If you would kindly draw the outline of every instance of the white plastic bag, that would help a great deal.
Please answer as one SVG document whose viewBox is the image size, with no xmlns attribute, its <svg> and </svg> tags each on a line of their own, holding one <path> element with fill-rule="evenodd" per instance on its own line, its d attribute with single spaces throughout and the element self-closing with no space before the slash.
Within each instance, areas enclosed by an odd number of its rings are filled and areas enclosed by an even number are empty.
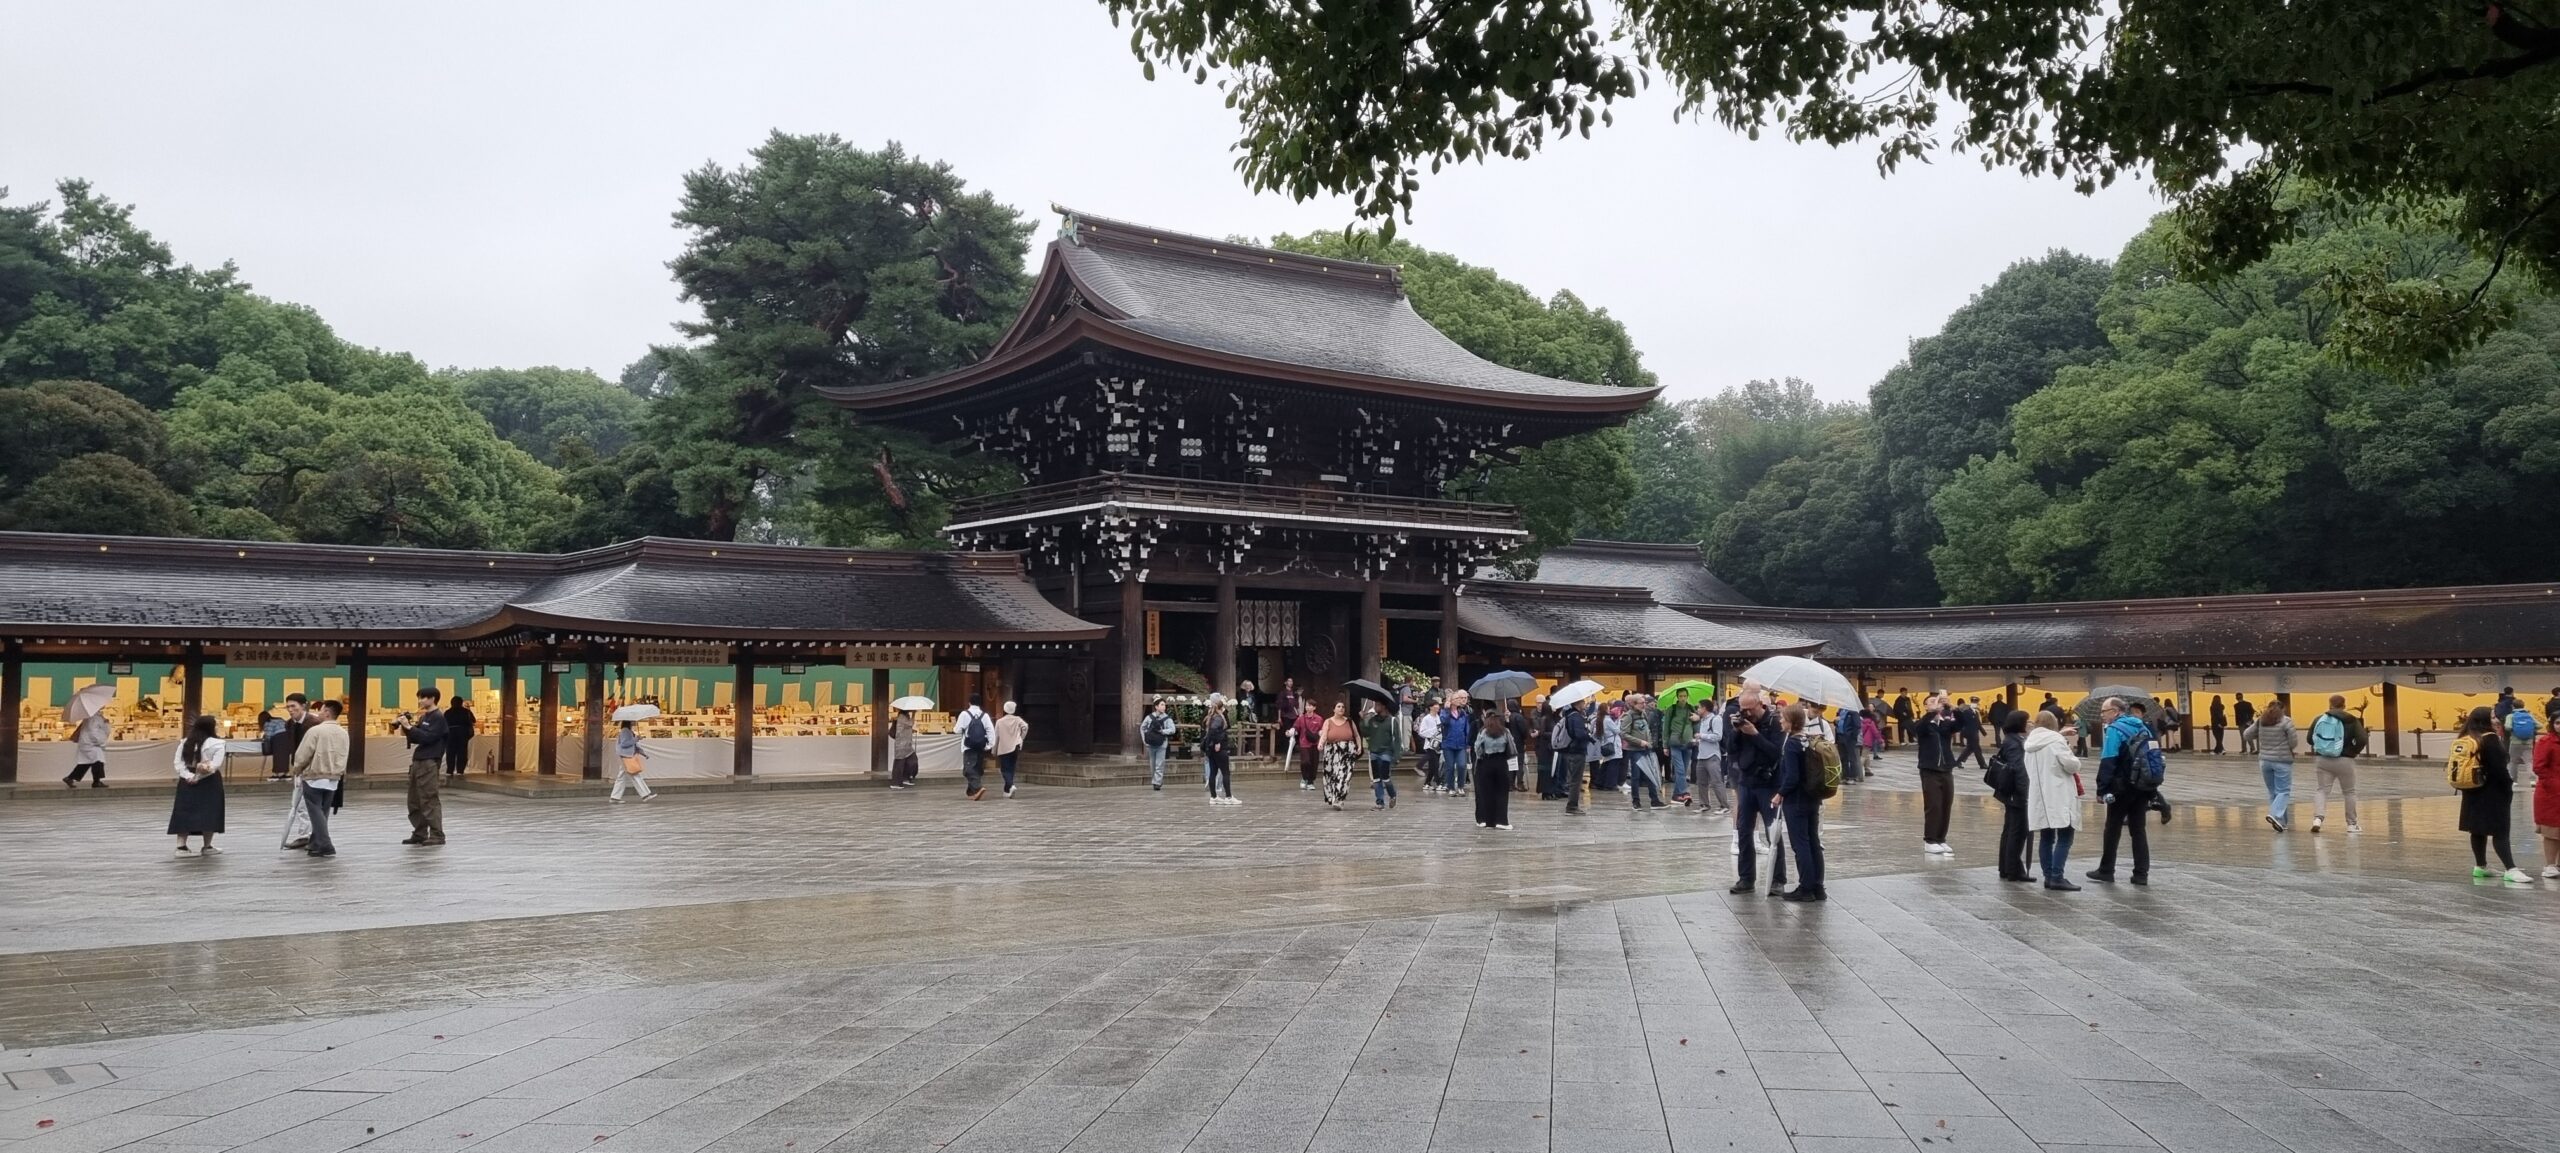
<svg viewBox="0 0 2560 1153">
<path fill-rule="evenodd" d="M 297 781 L 289 794 L 289 810 L 280 848 L 287 850 L 299 850 L 308 848 L 311 835 L 311 824 L 302 793 L 303 786 Z"/>
</svg>

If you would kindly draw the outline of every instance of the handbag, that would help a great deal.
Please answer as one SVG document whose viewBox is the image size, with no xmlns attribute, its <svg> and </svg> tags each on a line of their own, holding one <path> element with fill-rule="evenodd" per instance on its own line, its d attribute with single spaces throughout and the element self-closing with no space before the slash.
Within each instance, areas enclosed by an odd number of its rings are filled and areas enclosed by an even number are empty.
<svg viewBox="0 0 2560 1153">
<path fill-rule="evenodd" d="M 623 772 L 636 776 L 644 773 L 646 766 L 646 758 L 637 755 L 623 756 L 620 761 Z"/>
<path fill-rule="evenodd" d="M 2075 795 L 2082 796 L 2086 796 L 2086 788 L 2079 773 L 2076 772 L 2072 774 L 2075 785 Z"/>
</svg>

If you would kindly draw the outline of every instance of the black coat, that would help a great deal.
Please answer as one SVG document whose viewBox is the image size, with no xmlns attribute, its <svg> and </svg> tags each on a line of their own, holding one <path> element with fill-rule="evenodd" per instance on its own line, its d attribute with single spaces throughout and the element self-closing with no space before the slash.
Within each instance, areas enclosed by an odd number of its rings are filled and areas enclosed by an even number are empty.
<svg viewBox="0 0 2560 1153">
<path fill-rule="evenodd" d="M 1779 729 L 1780 721 L 1775 712 L 1764 708 L 1758 719 L 1751 722 L 1757 731 L 1749 735 L 1740 731 L 1740 716 L 1729 719 L 1722 747 L 1728 764 L 1738 781 L 1764 787 L 1775 785 L 1778 777 L 1782 747 L 1782 734 Z"/>
<path fill-rule="evenodd" d="M 1918 768 L 1922 771 L 1951 772 L 1955 759 L 1951 743 L 1960 722 L 1955 716 L 1932 712 L 1922 715 L 1917 723 L 1918 739 Z"/>
<path fill-rule="evenodd" d="M 2510 834 L 2514 783 L 2504 740 L 2493 736 L 2480 737 L 2481 786 L 2460 792 L 2458 829 L 2463 832 L 2496 835 Z"/>
<path fill-rule="evenodd" d="M 449 737 L 467 739 L 476 735 L 476 715 L 466 706 L 457 705 L 444 711 Z"/>
<path fill-rule="evenodd" d="M 2024 763 L 2024 734 L 2004 734 L 1999 743 L 1996 755 L 1985 772 L 1985 783 L 2004 807 L 2015 808 L 2024 806 L 2028 801 L 2029 785 Z"/>
</svg>

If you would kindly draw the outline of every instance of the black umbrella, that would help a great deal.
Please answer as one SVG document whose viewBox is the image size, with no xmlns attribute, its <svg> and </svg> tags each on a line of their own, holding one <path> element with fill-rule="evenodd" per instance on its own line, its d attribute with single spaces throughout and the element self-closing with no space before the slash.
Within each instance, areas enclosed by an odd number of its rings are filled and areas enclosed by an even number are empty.
<svg viewBox="0 0 2560 1153">
<path fill-rule="evenodd" d="M 2074 710 L 2077 720 L 2085 731 L 2095 733 L 2100 727 L 2099 714 L 2104 701 L 2111 697 L 2122 699 L 2129 710 L 2136 703 L 2143 705 L 2147 716 L 2159 713 L 2158 703 L 2150 691 L 2132 686 L 2111 685 L 2096 688 L 2080 701 Z"/>
<path fill-rule="evenodd" d="M 1348 691 L 1355 700 L 1364 697 L 1377 701 L 1389 709 L 1395 709 L 1399 703 L 1395 695 L 1374 681 L 1363 679 L 1354 679 L 1343 683 L 1343 687 Z"/>
</svg>

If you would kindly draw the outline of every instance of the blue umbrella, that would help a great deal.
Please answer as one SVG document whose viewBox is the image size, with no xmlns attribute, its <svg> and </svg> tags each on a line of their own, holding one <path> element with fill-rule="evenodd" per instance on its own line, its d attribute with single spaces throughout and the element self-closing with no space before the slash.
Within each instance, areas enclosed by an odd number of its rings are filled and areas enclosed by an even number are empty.
<svg viewBox="0 0 2560 1153">
<path fill-rule="evenodd" d="M 1516 700 L 1536 691 L 1541 686 L 1537 678 L 1524 672 L 1506 670 L 1490 673 L 1476 681 L 1468 690 L 1470 696 L 1492 700 Z"/>
</svg>

